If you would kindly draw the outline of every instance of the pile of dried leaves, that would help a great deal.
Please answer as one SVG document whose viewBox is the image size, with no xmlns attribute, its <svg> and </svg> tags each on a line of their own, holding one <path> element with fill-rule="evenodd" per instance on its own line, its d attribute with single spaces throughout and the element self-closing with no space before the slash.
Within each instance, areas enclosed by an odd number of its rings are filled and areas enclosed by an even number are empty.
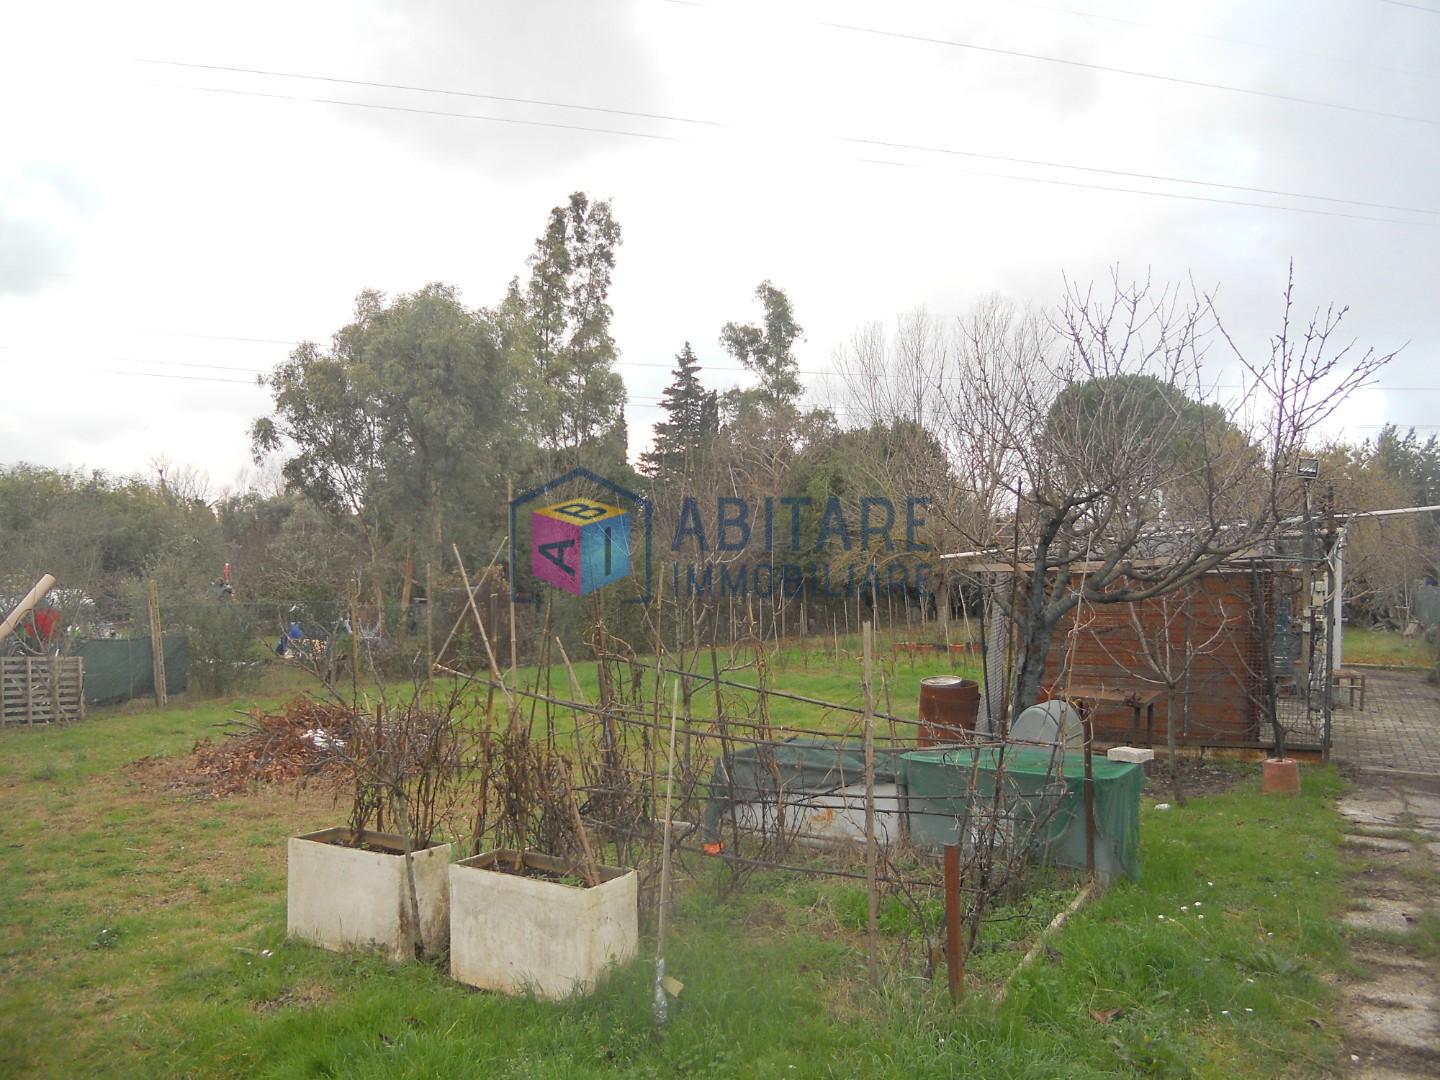
<svg viewBox="0 0 1440 1080">
<path fill-rule="evenodd" d="M 215 797 L 244 793 L 257 783 L 271 783 L 319 774 L 338 763 L 351 737 L 354 715 L 347 707 L 297 696 L 276 712 L 253 711 L 246 717 L 233 723 L 222 739 L 198 741 L 189 758 L 181 760 L 147 758 L 135 763 L 139 773 L 162 773 L 167 787 L 204 791 Z"/>
</svg>

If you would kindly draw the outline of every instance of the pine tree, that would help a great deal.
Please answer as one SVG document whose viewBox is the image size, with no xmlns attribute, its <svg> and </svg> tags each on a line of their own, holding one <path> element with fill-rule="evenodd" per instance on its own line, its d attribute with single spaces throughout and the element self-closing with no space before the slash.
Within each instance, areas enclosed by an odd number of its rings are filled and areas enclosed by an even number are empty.
<svg viewBox="0 0 1440 1080">
<path fill-rule="evenodd" d="M 673 372 L 673 380 L 663 393 L 661 404 L 666 413 L 666 419 L 656 424 L 653 448 L 641 457 L 641 470 L 653 478 L 671 478 L 691 472 L 718 430 L 719 422 L 718 398 L 716 392 L 705 390 L 699 379 L 700 364 L 688 340 L 676 357 L 677 365 Z"/>
</svg>

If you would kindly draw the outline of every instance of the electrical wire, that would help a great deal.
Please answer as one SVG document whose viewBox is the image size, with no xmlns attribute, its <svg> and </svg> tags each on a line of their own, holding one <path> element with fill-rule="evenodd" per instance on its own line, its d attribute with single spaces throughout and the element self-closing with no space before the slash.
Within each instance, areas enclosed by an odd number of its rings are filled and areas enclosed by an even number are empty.
<svg viewBox="0 0 1440 1080">
<path fill-rule="evenodd" d="M 1315 201 L 1408 213 L 1440 215 L 1440 209 L 1427 208 L 1196 179 L 1169 175 L 988 153 L 954 147 L 894 141 L 863 137 L 838 136 L 840 142 L 889 149 L 896 149 L 1111 176 Z M 398 89 L 420 93 L 496 98 L 500 100 L 521 100 L 466 91 L 265 69 L 141 58 L 137 62 L 183 68 L 377 88 Z M 531 102 L 557 108 L 582 109 L 717 127 L 736 128 L 735 124 L 675 115 L 638 113 L 566 102 L 537 102 Z M 870 158 L 859 158 L 869 164 L 896 166 L 909 164 Z M 1242 203 L 1263 208 L 1292 209 L 1262 204 Z M 367 107 L 368 103 L 326 102 Z M 596 128 L 614 134 L 637 134 Z M 186 87 L 237 93 L 242 91 L 222 91 L 206 87 Z M 296 100 L 325 101 L 317 98 L 291 99 Z"/>
<path fill-rule="evenodd" d="M 1119 67 L 1038 53 L 1034 53 L 918 34 L 823 20 L 816 20 L 819 25 L 846 32 L 859 33 L 1040 62 L 1197 88 L 1201 88 L 1388 119 L 1440 127 L 1440 119 L 1391 112 L 1301 96 Z"/>
<path fill-rule="evenodd" d="M 464 119 L 492 123 L 566 130 L 588 133 L 618 136 L 665 142 L 678 142 L 689 141 L 679 137 L 549 121 L 532 120 L 404 106 L 351 101 L 208 86 L 187 86 L 183 88 L 202 92 L 297 102 L 316 103 L 402 113 Z"/>
<path fill-rule="evenodd" d="M 554 108 L 593 112 L 626 117 L 724 128 L 732 125 L 719 121 L 680 116 L 540 99 L 535 99 L 456 89 L 428 87 L 407 84 L 353 79 L 333 76 L 304 74 L 253 68 L 177 61 L 155 58 L 133 57 L 134 62 L 155 65 L 317 81 L 343 85 L 372 87 Z"/>
</svg>

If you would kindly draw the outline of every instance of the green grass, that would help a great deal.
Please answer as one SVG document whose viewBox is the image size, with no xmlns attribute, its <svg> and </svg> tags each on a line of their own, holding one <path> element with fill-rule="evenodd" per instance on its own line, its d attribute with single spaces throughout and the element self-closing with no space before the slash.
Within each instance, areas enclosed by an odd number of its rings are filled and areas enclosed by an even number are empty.
<svg viewBox="0 0 1440 1080">
<path fill-rule="evenodd" d="M 1034 935 L 1072 895 L 1073 880 L 1040 873 L 1031 894 L 994 913 L 968 966 L 976 989 L 963 1009 L 951 1009 L 940 986 L 919 978 L 914 929 L 903 907 L 891 901 L 882 909 L 883 980 L 877 993 L 865 981 L 863 889 L 790 874 L 758 874 L 728 901 L 717 901 L 718 865 L 704 860 L 684 879 L 668 949 L 668 971 L 686 984 L 664 1032 L 650 1022 L 653 938 L 590 999 L 557 1005 L 469 992 L 426 963 L 389 965 L 372 956 L 332 954 L 284 941 L 285 836 L 335 823 L 344 813 L 320 790 L 273 789 L 248 797 L 203 802 L 137 785 L 125 765 L 147 754 L 181 754 L 234 711 L 236 704 L 181 705 L 159 712 L 139 708 L 99 715 L 71 728 L 0 732 L 0 840 L 7 859 L 0 895 L 0 1073 L 9 1075 L 220 1076 L 896 1076 L 957 1074 L 1006 1077 L 1322 1073 L 1333 1066 L 1336 1044 L 1325 975 L 1345 966 L 1336 774 L 1307 768 L 1301 798 L 1266 798 L 1253 781 L 1168 811 L 1143 810 L 1142 881 L 1120 883 L 1074 918 L 999 1007 L 991 997 Z M 853 671 L 825 671 L 812 656 L 810 670 L 789 663 L 780 680 L 791 689 L 834 699 L 859 694 Z M 926 664 L 901 661 L 893 675 L 895 698 L 910 701 Z"/>
<path fill-rule="evenodd" d="M 1422 668 L 1436 667 L 1436 646 L 1426 643 L 1421 636 L 1406 638 L 1397 632 L 1346 627 L 1344 631 L 1343 656 L 1344 664 L 1370 664 Z"/>
</svg>

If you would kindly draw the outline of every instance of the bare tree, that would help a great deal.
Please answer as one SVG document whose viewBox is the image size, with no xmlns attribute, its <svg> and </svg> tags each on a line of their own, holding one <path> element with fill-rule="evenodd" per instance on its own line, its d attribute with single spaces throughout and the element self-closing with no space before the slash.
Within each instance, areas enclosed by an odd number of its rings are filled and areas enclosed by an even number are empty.
<svg viewBox="0 0 1440 1080">
<path fill-rule="evenodd" d="M 1393 356 L 1334 343 L 1345 311 L 1327 308 L 1299 327 L 1293 324 L 1293 274 L 1285 290 L 1282 327 L 1259 358 L 1242 348 L 1223 328 L 1212 293 L 1122 281 L 1116 273 L 1105 288 L 1068 286 L 1052 320 L 1022 314 L 1001 301 L 986 301 L 961 323 L 954 367 L 959 386 L 947 396 L 948 442 L 957 459 L 957 473 L 974 485 L 959 501 L 977 500 L 990 510 L 977 530 L 974 515 L 956 515 L 980 551 L 1014 554 L 1013 617 L 1018 639 L 1011 705 L 1018 711 L 1038 699 L 1056 627 L 1079 604 L 1135 603 L 1176 591 L 1235 556 L 1270 544 L 1298 495 L 1294 464 L 1319 424 Z M 1208 348 L 1223 345 L 1246 376 L 1243 391 L 1221 398 L 1204 366 Z"/>
</svg>

